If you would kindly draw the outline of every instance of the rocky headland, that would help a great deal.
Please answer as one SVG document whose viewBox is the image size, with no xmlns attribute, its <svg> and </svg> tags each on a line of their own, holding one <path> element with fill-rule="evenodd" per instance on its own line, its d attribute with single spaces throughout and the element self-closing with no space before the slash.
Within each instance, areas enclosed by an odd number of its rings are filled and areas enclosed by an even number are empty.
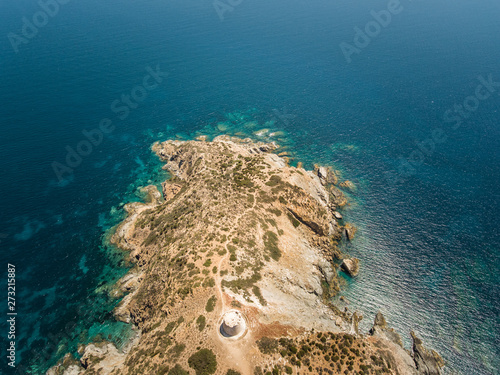
<svg viewBox="0 0 500 375">
<path fill-rule="evenodd" d="M 400 336 L 388 327 L 382 314 L 377 314 L 372 330 L 366 336 L 358 332 L 359 314 L 342 311 L 329 301 L 340 289 L 340 269 L 354 278 L 360 270 L 360 261 L 340 253 L 337 244 L 354 238 L 356 227 L 344 222 L 340 210 L 347 201 L 339 186 L 339 178 L 331 168 L 317 166 L 314 171 L 289 166 L 287 156 L 274 154 L 276 144 L 256 143 L 251 140 L 220 136 L 211 141 L 169 141 L 153 144 L 153 150 L 164 162 L 172 177 L 163 183 L 161 192 L 154 186 L 145 187 L 147 202 L 127 204 L 128 217 L 115 229 L 112 242 L 128 252 L 135 266 L 113 289 L 113 295 L 125 295 L 114 312 L 116 319 L 133 325 L 137 333 L 134 339 L 120 351 L 110 342 L 93 343 L 80 348 L 78 358 L 68 355 L 46 374 L 53 375 L 111 374 L 116 375 L 155 374 L 307 374 L 439 374 L 443 363 L 438 354 L 424 348 L 421 341 L 413 334 L 413 351 L 404 349 Z M 353 189 L 353 183 L 344 183 L 345 188 Z"/>
</svg>

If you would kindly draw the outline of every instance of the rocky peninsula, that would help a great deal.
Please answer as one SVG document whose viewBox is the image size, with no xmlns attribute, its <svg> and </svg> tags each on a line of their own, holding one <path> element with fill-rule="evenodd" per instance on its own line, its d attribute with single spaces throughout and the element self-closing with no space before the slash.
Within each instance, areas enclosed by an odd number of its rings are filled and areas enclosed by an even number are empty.
<svg viewBox="0 0 500 375">
<path fill-rule="evenodd" d="M 414 343 L 412 351 L 404 349 L 400 336 L 388 327 L 382 314 L 377 314 L 372 330 L 364 335 L 358 332 L 359 314 L 340 310 L 329 301 L 340 290 L 340 271 L 355 277 L 363 265 L 338 251 L 338 243 L 352 239 L 356 231 L 352 224 L 344 223 L 340 211 L 347 201 L 341 189 L 338 176 L 331 168 L 317 167 L 312 171 L 290 166 L 286 157 L 275 154 L 278 145 L 225 136 L 220 136 L 209 142 L 203 137 L 195 141 L 169 141 L 153 144 L 153 150 L 164 162 L 172 177 L 163 183 L 161 191 L 155 186 L 144 187 L 149 197 L 146 202 L 125 205 L 129 216 L 115 229 L 111 242 L 128 251 L 135 266 L 116 286 L 113 293 L 125 295 L 114 312 L 117 319 L 134 325 L 138 335 L 121 351 L 108 341 L 80 347 L 78 359 L 69 354 L 46 374 L 50 375 L 221 374 L 439 374 L 443 363 L 438 354 L 425 349 L 421 341 L 412 333 Z"/>
</svg>

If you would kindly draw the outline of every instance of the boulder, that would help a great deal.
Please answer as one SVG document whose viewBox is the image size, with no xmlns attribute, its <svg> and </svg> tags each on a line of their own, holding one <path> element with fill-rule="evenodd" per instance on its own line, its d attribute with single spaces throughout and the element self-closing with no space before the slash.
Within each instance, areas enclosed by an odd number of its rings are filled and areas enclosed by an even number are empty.
<svg viewBox="0 0 500 375">
<path fill-rule="evenodd" d="M 345 234 L 348 240 L 351 241 L 354 239 L 355 234 L 357 230 L 357 228 L 353 225 L 349 223 L 346 223 L 344 227 Z"/>
<path fill-rule="evenodd" d="M 329 185 L 328 187 L 328 191 L 330 194 L 330 199 L 332 203 L 336 206 L 342 207 L 346 205 L 347 204 L 347 200 L 343 193 L 337 187 L 333 185 Z"/>
<path fill-rule="evenodd" d="M 157 187 L 153 185 L 148 185 L 150 186 L 146 186 L 139 189 L 143 194 L 146 194 L 145 201 L 148 203 L 154 204 L 158 204 L 160 202 L 161 198 L 161 193 L 159 192 Z"/>
<path fill-rule="evenodd" d="M 326 182 L 329 184 L 331 184 L 336 185 L 338 182 L 338 178 L 336 174 L 330 169 L 327 170 Z"/>
<path fill-rule="evenodd" d="M 375 342 L 375 346 L 378 348 L 377 353 L 383 357 L 388 362 L 389 366 L 394 372 L 390 373 L 401 374 L 416 375 L 418 374 L 414 360 L 409 351 L 404 348 L 401 338 L 397 332 L 392 328 L 390 328 L 381 312 L 378 312 L 374 320 L 374 324 L 369 332 L 372 337 L 370 341 Z"/>
<path fill-rule="evenodd" d="M 323 167 L 318 167 L 317 170 L 317 174 L 320 179 L 321 183 L 324 185 L 326 185 L 327 181 L 328 172 L 327 168 Z"/>
<path fill-rule="evenodd" d="M 355 258 L 351 258 L 347 259 L 344 259 L 341 265 L 342 270 L 349 274 L 349 275 L 353 277 L 357 276 L 357 275 L 359 271 L 359 259 Z"/>
<path fill-rule="evenodd" d="M 259 147 L 260 151 L 265 152 L 270 152 L 277 148 L 277 145 L 273 142 L 274 143 L 264 144 L 260 145 Z"/>
</svg>

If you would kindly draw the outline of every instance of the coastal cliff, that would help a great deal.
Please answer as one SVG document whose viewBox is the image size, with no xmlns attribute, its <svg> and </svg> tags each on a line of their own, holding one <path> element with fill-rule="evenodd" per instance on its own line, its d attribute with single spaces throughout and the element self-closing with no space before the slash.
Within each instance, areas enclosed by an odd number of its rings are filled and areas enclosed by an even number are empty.
<svg viewBox="0 0 500 375">
<path fill-rule="evenodd" d="M 153 144 L 153 151 L 161 158 L 172 177 L 162 184 L 161 193 L 156 186 L 144 187 L 148 197 L 145 203 L 126 204 L 128 216 L 116 229 L 111 241 L 128 252 L 135 266 L 115 287 L 113 293 L 126 295 L 114 311 L 116 319 L 135 325 L 137 336 L 120 352 L 109 342 L 94 343 L 80 348 L 78 360 L 70 355 L 48 371 L 48 375 L 117 374 L 277 374 L 281 373 L 376 374 L 439 374 L 443 364 L 435 352 L 426 350 L 415 335 L 413 353 L 404 349 L 399 335 L 388 327 L 382 315 L 378 314 L 369 335 L 360 335 L 357 329 L 358 315 L 339 310 L 328 301 L 340 290 L 340 269 L 354 277 L 360 270 L 360 261 L 340 253 L 337 244 L 354 237 L 355 227 L 348 223 L 342 224 L 342 216 L 338 211 L 347 201 L 338 186 L 338 178 L 330 168 L 316 167 L 314 171 L 289 166 L 286 158 L 274 154 L 275 144 L 255 143 L 250 140 L 220 136 L 211 141 L 169 141 Z"/>
</svg>

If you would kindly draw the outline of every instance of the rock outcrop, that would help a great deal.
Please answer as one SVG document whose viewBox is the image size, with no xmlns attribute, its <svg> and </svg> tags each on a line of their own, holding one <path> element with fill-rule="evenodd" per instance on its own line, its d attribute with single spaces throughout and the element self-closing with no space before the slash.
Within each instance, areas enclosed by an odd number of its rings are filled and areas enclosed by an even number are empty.
<svg viewBox="0 0 500 375">
<path fill-rule="evenodd" d="M 182 189 L 182 184 L 172 183 L 168 181 L 166 181 L 162 183 L 162 185 L 163 195 L 165 200 L 168 201 L 173 198 L 174 198 L 177 193 Z"/>
<path fill-rule="evenodd" d="M 433 350 L 429 350 L 424 347 L 422 341 L 417 337 L 413 331 L 411 331 L 411 335 L 413 342 L 413 356 L 416 366 L 419 375 L 441 375 L 441 369 L 444 365 L 444 360 L 440 357 L 438 353 Z"/>
<path fill-rule="evenodd" d="M 105 342 L 101 344 L 91 344 L 86 346 L 83 351 L 80 361 L 84 369 L 104 375 L 110 374 L 113 371 L 120 368 L 123 364 L 126 356 L 124 353 L 120 353 L 113 344 Z"/>
<path fill-rule="evenodd" d="M 385 319 L 381 312 L 378 312 L 375 318 L 373 326 L 370 331 L 370 335 L 375 338 L 384 340 L 376 345 L 387 351 L 388 357 L 394 361 L 394 367 L 402 374 L 431 375 L 441 375 L 441 369 L 444 365 L 442 358 L 433 350 L 427 350 L 423 345 L 421 340 L 415 336 L 413 330 L 411 334 L 413 341 L 412 353 L 404 349 L 400 335 L 392 328 L 388 327 Z"/>
<path fill-rule="evenodd" d="M 393 342 L 403 348 L 403 343 L 399 334 L 392 328 L 388 327 L 385 319 L 381 312 L 378 312 L 375 317 L 374 324 L 369 333 L 373 336 L 378 336 Z"/>
<path fill-rule="evenodd" d="M 343 270 L 348 274 L 353 277 L 357 276 L 359 272 L 359 259 L 355 258 L 347 258 L 349 259 L 344 259 L 341 265 L 342 270 Z"/>
<path fill-rule="evenodd" d="M 352 241 L 357 231 L 357 229 L 354 225 L 350 223 L 346 223 L 344 227 L 345 234 L 347 239 L 350 241 Z"/>
</svg>

